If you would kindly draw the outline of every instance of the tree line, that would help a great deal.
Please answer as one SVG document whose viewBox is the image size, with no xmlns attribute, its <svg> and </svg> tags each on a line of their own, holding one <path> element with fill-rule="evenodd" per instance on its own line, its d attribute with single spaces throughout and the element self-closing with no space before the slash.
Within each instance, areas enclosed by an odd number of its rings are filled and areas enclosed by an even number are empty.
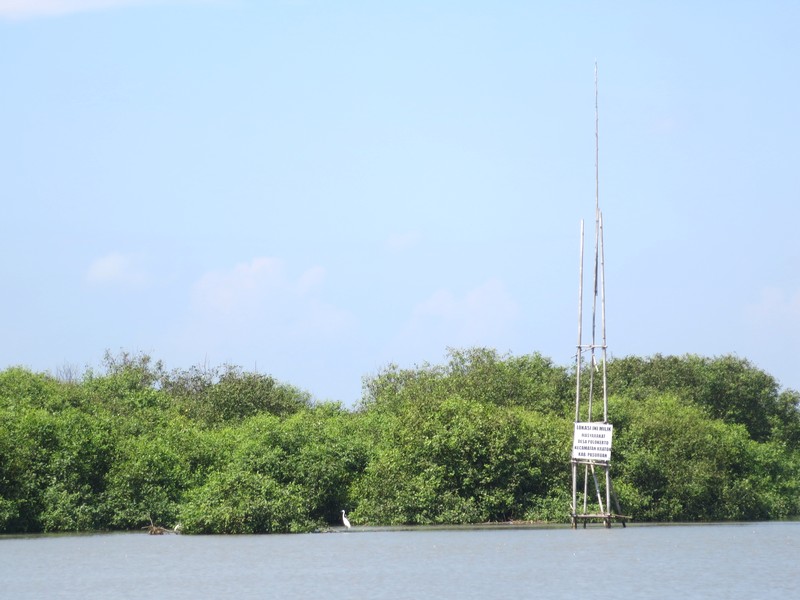
<svg viewBox="0 0 800 600">
<path fill-rule="evenodd" d="M 0 372 L 0 533 L 139 529 L 150 523 L 181 526 L 185 533 L 254 533 L 315 531 L 338 523 L 345 508 L 356 525 L 441 524 L 511 521 L 568 522 L 571 491 L 570 458 L 575 391 L 575 368 L 559 366 L 540 354 L 512 356 L 484 348 L 450 349 L 443 364 L 402 368 L 392 364 L 364 380 L 362 398 L 351 410 L 336 402 L 316 402 L 307 392 L 266 375 L 228 366 L 171 371 L 145 354 L 106 354 L 103 370 L 65 378 L 14 367 Z M 659 356 L 614 358 L 608 362 L 609 414 L 615 429 L 611 471 L 622 508 L 637 521 L 696 521 L 781 519 L 800 515 L 800 395 L 741 357 Z"/>
</svg>

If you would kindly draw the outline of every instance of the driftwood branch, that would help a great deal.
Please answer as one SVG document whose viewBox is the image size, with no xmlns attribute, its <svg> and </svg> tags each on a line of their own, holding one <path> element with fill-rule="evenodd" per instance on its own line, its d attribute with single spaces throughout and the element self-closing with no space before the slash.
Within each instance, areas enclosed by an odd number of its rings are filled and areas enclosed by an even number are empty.
<svg viewBox="0 0 800 600">
<path fill-rule="evenodd" d="M 172 529 L 167 528 L 154 524 L 152 517 L 149 517 L 151 523 L 141 528 L 147 530 L 149 535 L 161 535 L 175 533 L 175 534 L 180 533 L 180 527 L 179 525 Z"/>
</svg>

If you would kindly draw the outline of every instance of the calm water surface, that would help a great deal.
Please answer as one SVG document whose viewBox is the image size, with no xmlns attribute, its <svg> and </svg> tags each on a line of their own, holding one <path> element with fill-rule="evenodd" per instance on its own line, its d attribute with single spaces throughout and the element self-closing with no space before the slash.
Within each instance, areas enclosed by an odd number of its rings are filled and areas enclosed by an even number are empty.
<svg viewBox="0 0 800 600">
<path fill-rule="evenodd" d="M 552 528 L 371 530 L 359 529 L 322 534 L 245 536 L 151 536 L 141 533 L 68 536 L 0 537 L 0 597 L 12 599 L 225 598 L 357 598 L 361 599 L 474 598 L 559 598 L 600 600 L 605 598 L 800 599 L 800 522 L 780 523 L 649 526 L 580 529 Z"/>
</svg>

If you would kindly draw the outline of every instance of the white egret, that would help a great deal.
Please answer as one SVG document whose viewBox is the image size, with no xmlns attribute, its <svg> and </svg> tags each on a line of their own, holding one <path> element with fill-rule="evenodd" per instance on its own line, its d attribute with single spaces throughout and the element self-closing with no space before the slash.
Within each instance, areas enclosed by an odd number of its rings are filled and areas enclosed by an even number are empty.
<svg viewBox="0 0 800 600">
<path fill-rule="evenodd" d="M 351 524 L 348 518 L 347 518 L 345 510 L 341 510 L 343 523 L 346 528 L 349 529 L 351 528 Z"/>
</svg>

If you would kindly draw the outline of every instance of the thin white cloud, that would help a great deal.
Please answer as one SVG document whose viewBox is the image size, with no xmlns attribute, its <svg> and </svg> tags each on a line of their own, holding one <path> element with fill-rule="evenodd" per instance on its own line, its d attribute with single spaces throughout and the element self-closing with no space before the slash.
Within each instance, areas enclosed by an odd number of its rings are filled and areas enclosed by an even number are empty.
<svg viewBox="0 0 800 600">
<path fill-rule="evenodd" d="M 308 292 L 322 284 L 325 277 L 325 272 L 321 267 L 317 266 L 309 269 L 301 275 L 297 282 L 297 292 L 304 293 Z"/>
<path fill-rule="evenodd" d="M 183 315 L 173 321 L 173 326 L 164 331 L 159 347 L 166 353 L 194 361 L 215 364 L 233 364 L 266 372 L 280 379 L 305 388 L 312 382 L 328 376 L 335 382 L 346 377 L 353 365 L 351 353 L 358 335 L 357 321 L 352 315 L 329 300 L 327 274 L 321 266 L 312 266 L 296 271 L 280 259 L 273 257 L 258 257 L 243 263 L 203 274 L 189 289 L 189 303 Z"/>
<path fill-rule="evenodd" d="M 89 267 L 86 273 L 86 280 L 92 284 L 120 286 L 131 288 L 140 288 L 146 286 L 149 280 L 147 273 L 141 264 L 141 258 L 137 255 L 112 253 L 105 256 L 95 259 Z"/>
<path fill-rule="evenodd" d="M 439 348 L 479 345 L 501 345 L 505 343 L 520 313 L 518 304 L 509 293 L 502 281 L 493 277 L 460 297 L 447 289 L 438 290 L 414 308 L 412 315 L 402 335 L 404 346 L 416 340 L 425 341 Z"/>
<path fill-rule="evenodd" d="M 762 289 L 759 300 L 748 307 L 748 313 L 750 318 L 756 325 L 767 326 L 779 325 L 784 326 L 791 325 L 796 326 L 800 325 L 800 289 L 791 292 L 775 287 Z"/>
<path fill-rule="evenodd" d="M 61 16 L 74 13 L 113 9 L 136 5 L 177 3 L 182 2 L 207 2 L 211 0 L 0 0 L 0 19 L 25 19 Z"/>
<path fill-rule="evenodd" d="M 417 231 L 409 231 L 411 232 L 396 233 L 389 236 L 385 242 L 385 247 L 391 251 L 398 252 L 405 251 L 418 245 L 421 239 L 421 234 Z"/>
<path fill-rule="evenodd" d="M 347 312 L 337 308 L 323 299 L 321 293 L 325 277 L 324 269 L 318 266 L 311 267 L 296 277 L 290 276 L 283 261 L 275 258 L 260 257 L 226 270 L 206 273 L 195 284 L 192 291 L 193 326 L 207 332 L 209 339 L 261 336 L 276 338 L 316 338 L 340 332 L 351 324 L 351 319 Z"/>
<path fill-rule="evenodd" d="M 223 315 L 250 311 L 264 297 L 268 295 L 270 288 L 278 288 L 282 295 L 286 293 L 289 285 L 285 278 L 283 264 L 275 258 L 256 258 L 252 262 L 240 264 L 228 271 L 215 271 L 204 274 L 194 286 L 192 297 L 193 305 L 202 312 Z"/>
</svg>

